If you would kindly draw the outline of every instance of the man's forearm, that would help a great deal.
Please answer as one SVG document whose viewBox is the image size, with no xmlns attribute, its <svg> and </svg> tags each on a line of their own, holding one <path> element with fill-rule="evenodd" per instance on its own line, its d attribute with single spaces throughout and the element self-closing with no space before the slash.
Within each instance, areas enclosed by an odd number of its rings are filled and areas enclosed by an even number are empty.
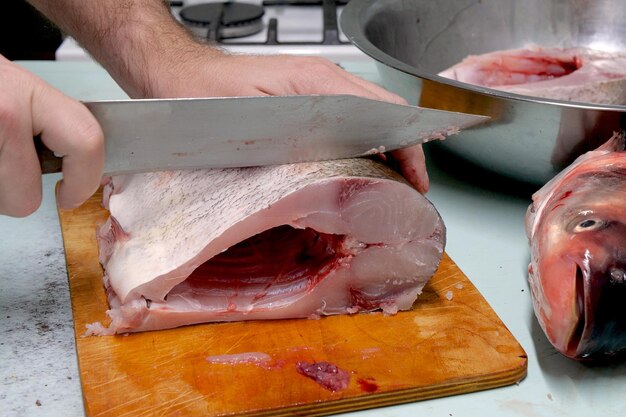
<svg viewBox="0 0 626 417">
<path fill-rule="evenodd" d="M 173 19 L 167 5 L 161 0 L 27 0 L 54 22 L 66 33 L 73 37 L 99 62 L 108 70 L 116 81 L 133 97 L 151 97 L 159 94 L 151 90 L 159 83 L 151 79 L 166 71 L 176 71 L 175 63 L 184 60 L 186 55 L 195 53 L 220 54 L 217 50 L 195 42 L 189 32 Z"/>
<path fill-rule="evenodd" d="M 343 70 L 327 59 L 315 57 L 302 57 L 285 55 L 263 56 L 229 54 L 195 40 L 171 15 L 163 0 L 28 0 L 64 30 L 75 38 L 99 61 L 132 98 L 199 97 L 226 97 L 231 96 L 349 94 L 404 104 L 404 99 Z M 429 185 L 421 147 L 397 151 L 393 156 L 398 161 L 405 176 L 419 190 L 424 193 Z"/>
</svg>

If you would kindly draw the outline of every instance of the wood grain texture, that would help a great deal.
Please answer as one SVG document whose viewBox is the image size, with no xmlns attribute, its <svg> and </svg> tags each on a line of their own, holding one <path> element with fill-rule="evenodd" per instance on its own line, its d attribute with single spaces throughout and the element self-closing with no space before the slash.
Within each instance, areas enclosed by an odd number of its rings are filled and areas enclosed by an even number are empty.
<svg viewBox="0 0 626 417">
<path fill-rule="evenodd" d="M 317 320 L 307 319 L 204 324 L 163 331 L 104 337 L 83 337 L 86 324 L 98 321 L 108 324 L 106 299 L 102 283 L 102 271 L 98 261 L 95 228 L 109 216 L 100 205 L 99 193 L 78 209 L 60 212 L 60 216 L 69 278 L 79 364 L 86 414 L 90 416 L 179 416 L 194 415 L 211 416 L 234 415 L 273 416 L 290 415 L 322 415 L 414 401 L 492 388 L 516 383 L 525 377 L 527 364 L 526 353 L 473 285 L 447 255 L 412 310 L 392 316 L 377 313 L 327 317 Z M 350 373 L 350 385 L 344 390 L 332 392 L 297 372 L 297 361 L 328 361 Z M 262 365 L 251 363 L 225 364 L 206 361 L 209 356 L 261 351 L 271 357 L 270 362 Z"/>
</svg>

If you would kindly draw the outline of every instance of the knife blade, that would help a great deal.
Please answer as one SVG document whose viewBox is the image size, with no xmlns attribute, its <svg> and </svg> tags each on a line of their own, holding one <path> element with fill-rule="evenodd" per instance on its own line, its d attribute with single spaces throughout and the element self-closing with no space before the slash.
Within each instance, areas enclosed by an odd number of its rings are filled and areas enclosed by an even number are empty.
<svg viewBox="0 0 626 417">
<path fill-rule="evenodd" d="M 317 95 L 311 96 L 279 96 L 222 98 L 125 100 L 84 102 L 102 127 L 105 140 L 105 176 L 150 171 L 198 168 L 223 168 L 256 166 L 359 157 L 394 150 L 437 139 L 442 139 L 450 134 L 488 120 L 488 117 L 396 104 L 347 95 Z M 61 159 L 39 143 L 37 149 L 43 173 L 61 172 Z"/>
</svg>

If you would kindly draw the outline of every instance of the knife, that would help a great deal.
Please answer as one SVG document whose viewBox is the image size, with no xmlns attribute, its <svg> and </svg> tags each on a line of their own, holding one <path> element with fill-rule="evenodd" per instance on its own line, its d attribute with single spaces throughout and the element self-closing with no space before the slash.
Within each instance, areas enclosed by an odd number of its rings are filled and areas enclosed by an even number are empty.
<svg viewBox="0 0 626 417">
<path fill-rule="evenodd" d="M 446 137 L 450 134 L 488 120 L 488 117 L 396 104 L 348 95 L 313 95 L 183 99 L 151 99 L 83 102 L 101 125 L 105 140 L 105 176 L 150 171 L 198 168 L 221 168 L 258 166 L 359 157 L 393 150 Z M 61 172 L 61 159 L 38 142 L 37 150 L 43 173 Z"/>
</svg>

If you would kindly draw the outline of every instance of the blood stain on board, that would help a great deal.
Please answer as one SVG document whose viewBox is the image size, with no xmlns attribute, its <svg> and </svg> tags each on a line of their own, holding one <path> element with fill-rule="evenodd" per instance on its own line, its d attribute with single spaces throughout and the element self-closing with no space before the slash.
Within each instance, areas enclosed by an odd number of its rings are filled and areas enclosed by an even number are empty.
<svg viewBox="0 0 626 417">
<path fill-rule="evenodd" d="M 378 391 L 379 387 L 374 378 L 359 378 L 357 381 L 362 391 L 367 392 L 374 392 Z"/>
</svg>

